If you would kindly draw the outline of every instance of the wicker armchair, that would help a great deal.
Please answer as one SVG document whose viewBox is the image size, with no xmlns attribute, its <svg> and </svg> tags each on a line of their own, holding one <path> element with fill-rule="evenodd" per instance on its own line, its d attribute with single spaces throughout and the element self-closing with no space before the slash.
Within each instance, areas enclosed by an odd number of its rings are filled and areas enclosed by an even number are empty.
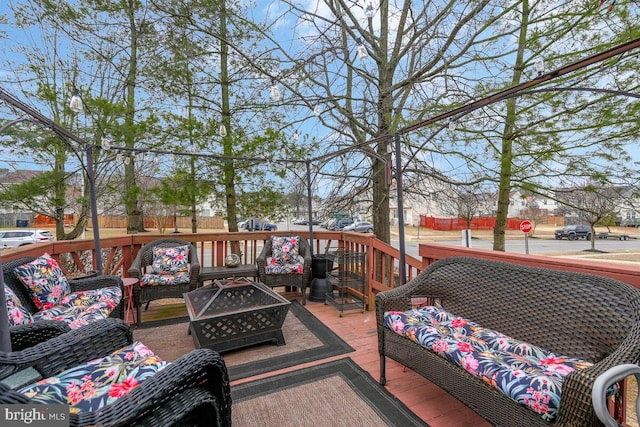
<svg viewBox="0 0 640 427">
<path fill-rule="evenodd" d="M 41 320 L 30 324 L 20 325 L 11 327 L 10 331 L 13 351 L 19 351 L 69 331 L 70 327 L 66 322 L 51 320 Z M 33 314 L 38 311 L 28 290 L 15 274 L 15 267 L 34 261 L 35 257 L 24 257 L 9 261 L 2 261 L 2 272 L 4 276 L 5 285 L 11 288 L 22 304 L 26 308 Z M 117 285 L 121 290 L 123 298 L 110 314 L 110 318 L 124 319 L 124 287 L 120 277 L 109 275 L 103 275 L 85 278 L 69 280 L 71 292 L 103 288 Z"/>
<path fill-rule="evenodd" d="M 197 288 L 200 269 L 200 265 L 197 254 L 197 250 L 193 244 L 176 238 L 164 238 L 147 243 L 141 248 L 128 271 L 128 275 L 133 278 L 141 279 L 147 269 L 153 264 L 153 248 L 171 248 L 185 245 L 189 245 L 189 273 L 190 279 L 189 283 L 173 285 L 151 286 L 142 286 L 138 282 L 133 288 L 133 294 L 134 304 L 136 308 L 138 324 L 141 324 L 141 305 L 155 300 L 167 298 L 182 298 L 184 293 L 191 291 Z"/>
<path fill-rule="evenodd" d="M 177 425 L 194 426 L 202 425 L 213 426 L 231 426 L 231 403 L 229 379 L 225 363 L 216 352 L 209 349 L 200 349 L 191 352 L 179 358 L 151 377 L 143 381 L 129 393 L 97 411 L 88 411 L 70 415 L 70 426 L 100 425 L 105 426 L 173 426 Z M 55 377 L 65 370 L 105 356 L 132 343 L 131 328 L 118 319 L 105 319 L 82 327 L 20 352 L 0 353 L 0 380 L 13 372 L 31 367 L 43 378 Z M 28 397 L 0 383 L 0 404 L 20 403 L 25 404 L 32 403 Z"/>
<path fill-rule="evenodd" d="M 289 286 L 301 288 L 303 305 L 306 305 L 306 288 L 310 285 L 311 277 L 311 271 L 312 259 L 308 242 L 305 238 L 299 237 L 299 254 L 304 258 L 302 274 L 266 274 L 265 267 L 267 263 L 267 258 L 272 256 L 272 240 L 268 238 L 260 254 L 256 259 L 258 268 L 259 280 L 266 285 L 272 288 L 279 286 Z M 290 236 L 282 236 L 285 237 L 292 237 Z"/>
</svg>

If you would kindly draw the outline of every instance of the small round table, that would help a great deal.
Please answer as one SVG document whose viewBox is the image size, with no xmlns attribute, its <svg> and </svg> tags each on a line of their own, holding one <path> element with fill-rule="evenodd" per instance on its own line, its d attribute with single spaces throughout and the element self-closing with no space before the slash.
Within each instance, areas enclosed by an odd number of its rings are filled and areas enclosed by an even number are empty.
<svg viewBox="0 0 640 427">
<path fill-rule="evenodd" d="M 132 323 L 133 325 L 137 325 L 136 317 L 136 313 L 134 305 L 133 296 L 133 286 L 138 283 L 138 278 L 122 278 L 124 286 L 125 292 L 125 322 L 130 324 L 129 319 L 131 315 Z"/>
</svg>

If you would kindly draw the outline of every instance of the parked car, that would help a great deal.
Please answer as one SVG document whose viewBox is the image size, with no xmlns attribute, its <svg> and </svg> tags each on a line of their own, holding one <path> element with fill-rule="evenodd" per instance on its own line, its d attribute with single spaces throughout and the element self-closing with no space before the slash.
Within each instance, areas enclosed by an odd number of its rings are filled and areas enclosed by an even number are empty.
<svg viewBox="0 0 640 427">
<path fill-rule="evenodd" d="M 353 231 L 365 233 L 372 233 L 373 231 L 373 225 L 371 222 L 365 221 L 359 221 L 349 225 L 345 226 L 342 231 Z"/>
<path fill-rule="evenodd" d="M 570 240 L 576 240 L 581 238 L 585 238 L 587 240 L 591 240 L 591 230 L 590 226 L 586 225 L 571 225 L 555 231 L 555 239 L 560 240 L 566 238 Z"/>
<path fill-rule="evenodd" d="M 0 230 L 0 248 L 13 248 L 30 244 L 44 242 L 49 242 L 55 240 L 53 235 L 49 230 L 23 228 L 25 229 Z"/>
<path fill-rule="evenodd" d="M 277 231 L 277 225 L 269 222 L 264 219 L 258 219 L 252 218 L 254 219 L 249 219 L 245 221 L 244 230 L 252 230 L 251 226 L 253 223 L 253 230 L 268 231 Z"/>
<path fill-rule="evenodd" d="M 333 230 L 337 231 L 341 231 L 345 228 L 343 227 L 350 225 L 354 222 L 352 218 L 340 218 L 334 223 L 332 225 L 330 229 Z"/>
</svg>

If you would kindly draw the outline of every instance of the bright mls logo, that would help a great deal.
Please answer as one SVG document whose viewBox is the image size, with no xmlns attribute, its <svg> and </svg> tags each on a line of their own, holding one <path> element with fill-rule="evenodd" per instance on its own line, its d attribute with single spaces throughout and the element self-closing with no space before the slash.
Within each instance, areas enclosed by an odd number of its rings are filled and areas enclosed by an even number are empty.
<svg viewBox="0 0 640 427">
<path fill-rule="evenodd" d="M 5 426 L 58 427 L 69 427 L 69 409 L 68 405 L 45 405 L 13 404 L 11 405 L 0 405 L 0 425 Z"/>
</svg>

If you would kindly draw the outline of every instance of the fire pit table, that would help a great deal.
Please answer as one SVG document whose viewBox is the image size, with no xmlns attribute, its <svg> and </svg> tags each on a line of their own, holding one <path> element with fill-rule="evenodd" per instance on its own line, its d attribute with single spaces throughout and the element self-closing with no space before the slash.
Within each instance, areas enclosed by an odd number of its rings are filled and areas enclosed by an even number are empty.
<svg viewBox="0 0 640 427">
<path fill-rule="evenodd" d="M 234 278 L 222 280 L 214 280 L 213 283 L 183 294 L 190 320 L 189 331 L 197 348 L 207 347 L 220 352 L 227 351 L 264 342 L 273 341 L 278 345 L 284 345 L 285 341 L 281 328 L 290 306 L 289 301 L 264 284 L 245 278 Z"/>
</svg>

